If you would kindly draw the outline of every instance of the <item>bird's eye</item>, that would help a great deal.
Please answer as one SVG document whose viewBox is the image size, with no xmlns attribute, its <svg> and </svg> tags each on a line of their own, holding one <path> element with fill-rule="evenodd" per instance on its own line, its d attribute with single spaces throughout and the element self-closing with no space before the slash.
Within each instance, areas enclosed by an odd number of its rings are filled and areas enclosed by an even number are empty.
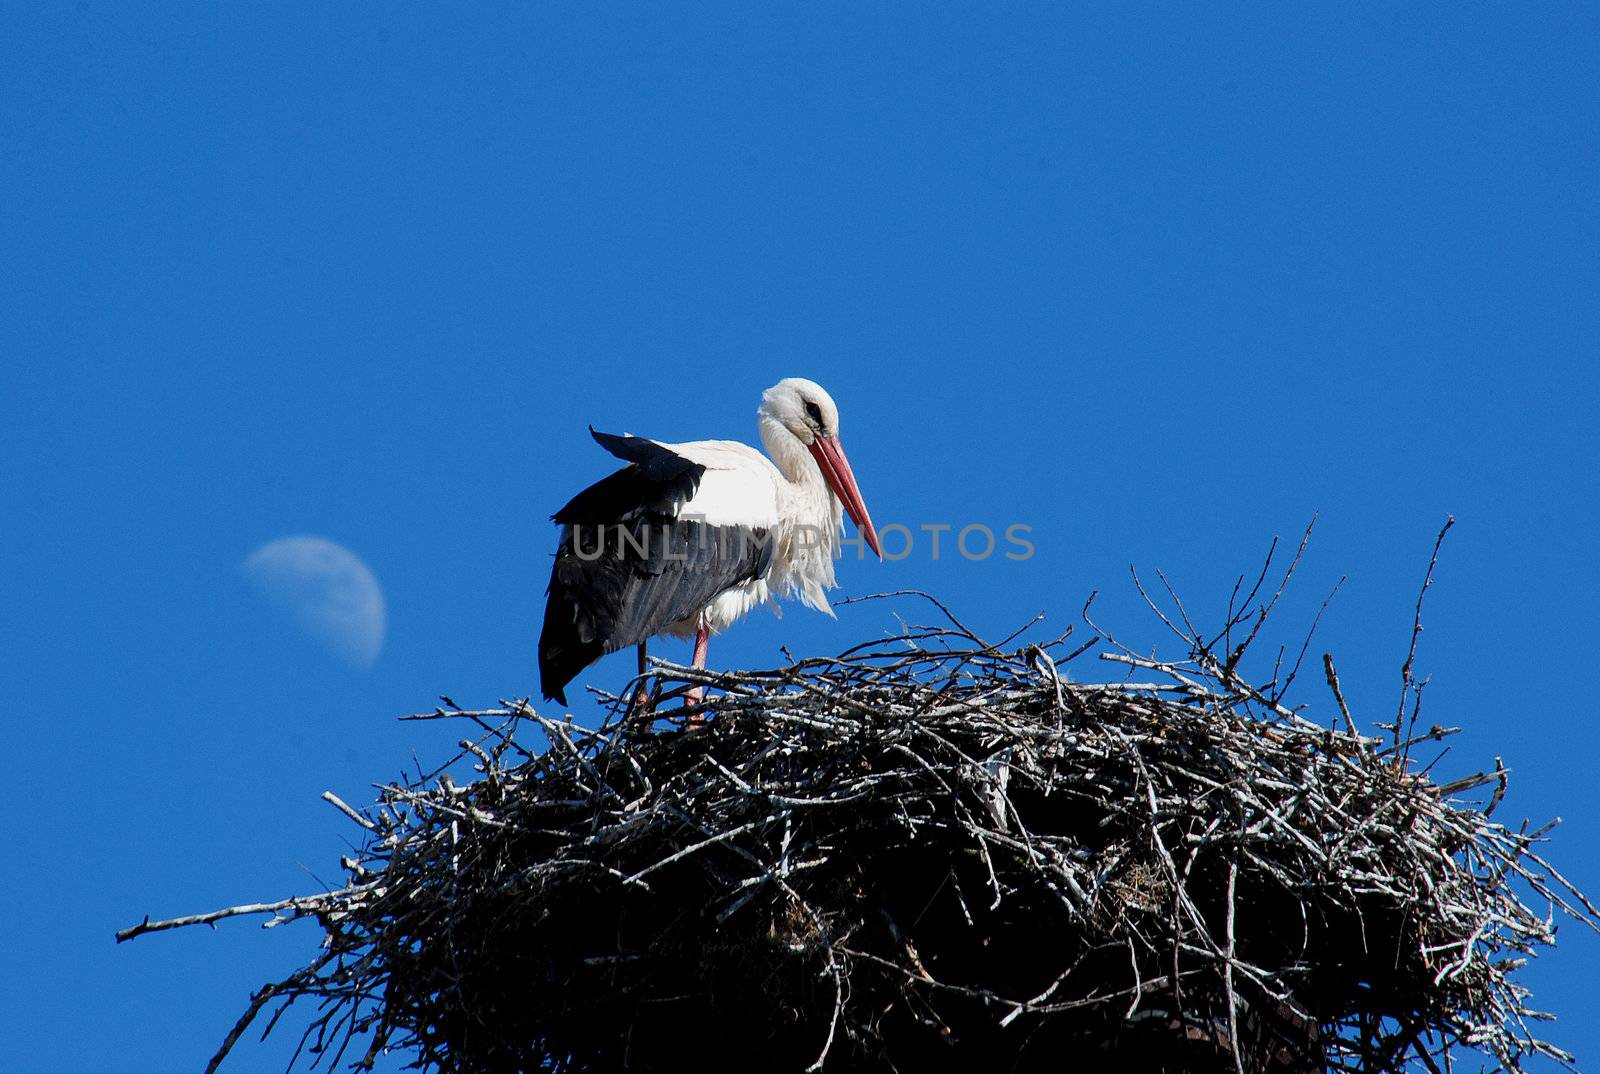
<svg viewBox="0 0 1600 1074">
<path fill-rule="evenodd" d="M 819 426 L 822 424 L 822 416 L 819 405 L 813 401 L 805 401 L 804 407 L 810 419 Z"/>
</svg>

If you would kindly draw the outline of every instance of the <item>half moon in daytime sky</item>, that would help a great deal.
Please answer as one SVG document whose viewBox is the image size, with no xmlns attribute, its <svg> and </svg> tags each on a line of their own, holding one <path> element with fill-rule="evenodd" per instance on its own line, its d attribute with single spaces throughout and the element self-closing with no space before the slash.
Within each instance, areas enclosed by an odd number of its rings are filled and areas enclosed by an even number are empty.
<svg viewBox="0 0 1600 1074">
<path fill-rule="evenodd" d="M 253 551 L 243 563 L 244 573 L 254 588 L 272 604 L 286 613 L 317 641 L 342 661 L 359 670 L 370 670 L 382 649 L 386 630 L 386 608 L 383 592 L 374 574 L 360 558 L 338 543 L 316 536 L 291 536 L 272 541 Z"/>
</svg>

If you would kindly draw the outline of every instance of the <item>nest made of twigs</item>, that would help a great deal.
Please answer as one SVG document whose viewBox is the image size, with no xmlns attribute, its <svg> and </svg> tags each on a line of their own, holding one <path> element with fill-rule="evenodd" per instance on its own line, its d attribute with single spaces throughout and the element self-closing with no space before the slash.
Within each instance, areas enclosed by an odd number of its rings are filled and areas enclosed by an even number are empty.
<svg viewBox="0 0 1600 1074">
<path fill-rule="evenodd" d="M 218 1059 L 260 1010 L 303 998 L 322 1004 L 302 1043 L 331 1062 L 405 1048 L 423 1070 L 465 1074 L 547 1071 L 1037 1070 L 1117 1064 L 1135 1070 L 1434 1070 L 1464 1045 L 1513 1070 L 1530 1054 L 1570 1058 L 1531 1032 L 1534 1013 L 1514 971 L 1553 937 L 1552 909 L 1594 922 L 1595 910 L 1534 852 L 1543 832 L 1511 831 L 1455 796 L 1478 786 L 1504 792 L 1504 770 L 1437 785 L 1408 762 L 1412 745 L 1440 732 L 1362 737 L 1339 700 L 1344 727 L 1316 725 L 1240 679 L 1229 645 L 1197 645 L 1172 664 L 1109 650 L 1147 682 L 1072 682 L 1067 664 L 1094 643 L 990 647 L 955 621 L 770 671 L 708 672 L 658 663 L 643 684 L 654 694 L 647 714 L 622 694 L 603 728 L 588 730 L 515 702 L 487 711 L 436 710 L 430 717 L 471 720 L 483 733 L 462 743 L 477 777 L 462 785 L 445 776 L 386 786 L 372 809 L 344 808 L 369 834 L 340 891 L 136 927 L 124 935 L 255 911 L 319 922 L 325 946 L 311 966 L 259 992 Z M 693 686 L 708 689 L 703 706 L 676 707 Z"/>
<path fill-rule="evenodd" d="M 1170 662 L 1139 655 L 1092 621 L 1085 643 L 987 644 L 927 594 L 945 622 L 770 671 L 711 672 L 661 662 L 616 696 L 601 728 L 582 728 L 519 701 L 476 712 L 447 705 L 410 719 L 466 720 L 475 730 L 456 759 L 428 775 L 382 786 L 377 803 L 361 810 L 323 794 L 367 834 L 339 890 L 134 925 L 117 939 L 259 913 L 272 925 L 312 918 L 323 930 L 322 952 L 305 968 L 257 992 L 207 1069 L 215 1069 L 258 1015 L 271 1010 L 269 1029 L 299 999 L 315 1006 L 295 1055 L 362 1068 L 393 1049 L 436 1074 L 608 1071 L 1235 1071 L 1445 1071 L 1467 1049 L 1509 1070 L 1536 1054 L 1572 1063 L 1530 1027 L 1540 1019 L 1517 972 L 1554 939 L 1557 913 L 1600 928 L 1600 912 L 1535 851 L 1550 829 L 1512 831 L 1490 819 L 1507 787 L 1504 766 L 1438 784 L 1412 751 L 1459 728 L 1418 728 L 1423 683 L 1412 669 L 1444 523 L 1419 595 L 1397 712 L 1370 737 L 1358 732 L 1330 655 L 1322 663 L 1336 713 L 1324 726 L 1284 703 L 1306 653 L 1253 686 L 1239 670 L 1299 563 L 1310 528 L 1273 593 L 1241 578 L 1218 635 L 1200 635 L 1170 586 L 1168 611 L 1133 581 L 1187 654 Z M 1069 672 L 1092 647 L 1127 671 L 1122 683 L 1077 682 Z M 1486 805 L 1458 799 L 1482 786 Z"/>
</svg>

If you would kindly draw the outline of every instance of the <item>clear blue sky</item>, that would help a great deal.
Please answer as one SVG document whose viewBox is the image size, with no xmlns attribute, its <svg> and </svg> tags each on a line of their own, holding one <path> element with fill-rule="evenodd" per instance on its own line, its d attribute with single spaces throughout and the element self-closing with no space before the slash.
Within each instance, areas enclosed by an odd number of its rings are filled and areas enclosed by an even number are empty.
<svg viewBox="0 0 1600 1074">
<path fill-rule="evenodd" d="M 845 592 L 927 587 L 994 634 L 1041 610 L 1064 627 L 1095 588 L 1104 620 L 1143 643 L 1164 642 L 1127 584 L 1128 563 L 1164 568 L 1198 614 L 1219 615 L 1233 577 L 1319 510 L 1323 518 L 1278 640 L 1295 642 L 1328 585 L 1350 576 L 1320 633 L 1363 720 L 1389 714 L 1427 549 L 1447 511 L 1459 517 L 1437 574 L 1421 656 L 1432 718 L 1468 728 L 1440 769 L 1460 775 L 1502 755 L 1515 773 L 1503 816 L 1565 817 L 1553 855 L 1600 892 L 1595 723 L 1586 680 L 1597 640 L 1595 363 L 1600 351 L 1600 21 L 1593 6 L 1231 5 L 895 12 L 816 4 L 760 15 L 723 8 L 502 8 L 140 5 L 87 1 L 0 9 L 0 602 L 6 939 L 0 994 L 14 1070 L 199 1071 L 255 985 L 306 960 L 317 935 L 241 924 L 112 946 L 112 931 L 135 920 L 317 889 L 355 832 L 318 794 L 366 800 L 370 783 L 447 754 L 454 729 L 394 721 L 446 692 L 465 705 L 530 693 L 555 507 L 610 467 L 584 426 L 670 438 L 753 437 L 758 392 L 786 374 L 816 378 L 840 401 L 851 459 L 878 523 L 1031 524 L 1033 559 L 841 564 Z M 355 670 L 300 634 L 247 586 L 240 563 L 267 540 L 306 532 L 341 542 L 371 566 L 389 601 L 388 642 L 371 670 Z M 830 620 L 795 606 L 781 622 L 761 613 L 712 646 L 715 663 L 774 664 L 779 646 L 824 653 L 892 626 L 888 608 L 868 603 Z M 1551 1033 L 1600 1070 L 1599 941 L 1571 928 L 1532 983 L 1562 1017 Z M 292 1037 L 238 1049 L 232 1071 L 279 1071 Z M 631 660 L 616 656 L 587 679 L 617 685 Z M 1329 711 L 1316 673 L 1299 698 Z"/>
</svg>

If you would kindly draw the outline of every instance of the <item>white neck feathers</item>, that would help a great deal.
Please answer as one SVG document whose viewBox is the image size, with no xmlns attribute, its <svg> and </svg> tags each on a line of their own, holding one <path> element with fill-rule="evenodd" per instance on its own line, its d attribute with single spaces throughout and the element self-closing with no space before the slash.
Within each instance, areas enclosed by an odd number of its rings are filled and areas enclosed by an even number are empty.
<svg viewBox="0 0 1600 1074">
<path fill-rule="evenodd" d="M 825 482 L 819 468 L 806 446 L 780 421 L 763 409 L 759 415 L 759 432 L 767 453 L 785 480 L 783 514 L 788 532 L 780 536 L 774 566 L 774 587 L 787 595 L 796 595 L 810 607 L 832 614 L 823 590 L 834 587 L 834 556 L 842 524 L 842 506 Z"/>
</svg>

